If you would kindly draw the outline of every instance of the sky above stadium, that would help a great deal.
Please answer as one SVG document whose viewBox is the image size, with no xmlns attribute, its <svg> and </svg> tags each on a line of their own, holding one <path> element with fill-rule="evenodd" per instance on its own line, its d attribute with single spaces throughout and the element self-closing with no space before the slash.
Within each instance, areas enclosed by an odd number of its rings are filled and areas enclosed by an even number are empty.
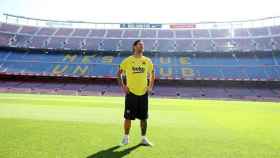
<svg viewBox="0 0 280 158">
<path fill-rule="evenodd" d="M 163 23 L 168 22 L 176 22 L 180 23 L 189 22 L 214 21 L 230 21 L 252 19 L 275 16 L 280 16 L 280 11 L 279 7 L 280 1 L 276 0 L 196 0 L 192 1 L 182 0 L 141 0 L 137 1 L 133 0 L 59 0 L 0 0 L 0 14 L 5 13 L 46 19 L 65 20 L 76 20 L 100 22 L 159 22 Z"/>
</svg>

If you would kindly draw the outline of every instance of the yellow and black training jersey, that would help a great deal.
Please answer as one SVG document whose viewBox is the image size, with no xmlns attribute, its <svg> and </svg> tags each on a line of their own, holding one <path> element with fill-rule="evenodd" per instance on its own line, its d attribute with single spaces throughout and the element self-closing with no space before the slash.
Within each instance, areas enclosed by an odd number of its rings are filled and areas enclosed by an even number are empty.
<svg viewBox="0 0 280 158">
<path fill-rule="evenodd" d="M 120 69 L 125 73 L 126 77 L 127 85 L 128 87 L 130 92 L 134 93 L 136 95 L 143 95 L 146 93 L 147 89 L 147 80 L 148 74 L 151 75 L 151 74 L 154 70 L 154 67 L 152 62 L 150 58 L 143 56 L 142 56 L 138 58 L 132 55 L 123 60 L 120 65 Z"/>
</svg>

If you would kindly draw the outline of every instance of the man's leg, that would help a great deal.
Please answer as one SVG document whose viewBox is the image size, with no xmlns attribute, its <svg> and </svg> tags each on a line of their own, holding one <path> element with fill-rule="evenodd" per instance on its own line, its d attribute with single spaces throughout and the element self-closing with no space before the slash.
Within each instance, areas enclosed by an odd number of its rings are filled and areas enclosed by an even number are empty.
<svg viewBox="0 0 280 158">
<path fill-rule="evenodd" d="M 125 119 L 124 124 L 124 131 L 125 135 L 129 135 L 129 133 L 131 126 L 131 120 L 127 119 Z"/>
<path fill-rule="evenodd" d="M 141 134 L 143 137 L 146 136 L 147 127 L 148 111 L 148 93 L 145 94 L 139 97 L 139 116 L 140 120 Z"/>
<path fill-rule="evenodd" d="M 129 133 L 131 126 L 131 120 L 129 119 L 125 119 L 124 122 L 124 136 L 121 143 L 120 142 L 120 146 L 127 145 L 129 142 Z"/>
<path fill-rule="evenodd" d="M 139 106 L 140 108 L 139 107 L 140 112 L 139 113 L 139 117 L 141 121 L 140 120 L 141 133 L 142 137 L 141 144 L 151 146 L 153 146 L 153 144 L 148 140 L 146 136 L 147 128 L 148 111 L 148 93 L 147 93 L 142 96 L 141 96 L 139 100 L 140 100 Z"/>
<path fill-rule="evenodd" d="M 147 126 L 147 119 L 143 119 L 140 121 L 141 133 L 142 137 L 141 144 L 149 146 L 153 146 L 153 144 L 148 140 L 146 136 Z"/>
<path fill-rule="evenodd" d="M 125 98 L 125 104 L 124 119 L 125 117 L 124 124 L 124 137 L 121 143 L 121 145 L 125 145 L 129 143 L 129 134 L 131 126 L 131 120 L 134 120 L 135 118 L 135 112 L 136 108 L 135 107 L 137 99 L 132 93 L 128 93 Z"/>
<path fill-rule="evenodd" d="M 141 130 L 141 134 L 143 137 L 146 136 L 147 126 L 147 120 L 145 119 L 143 120 L 141 120 L 140 123 Z"/>
</svg>

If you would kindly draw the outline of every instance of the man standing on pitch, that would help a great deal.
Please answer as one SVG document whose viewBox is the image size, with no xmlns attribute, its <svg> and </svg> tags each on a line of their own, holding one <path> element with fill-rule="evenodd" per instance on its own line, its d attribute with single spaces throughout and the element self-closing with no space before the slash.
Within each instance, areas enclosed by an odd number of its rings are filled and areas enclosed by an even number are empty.
<svg viewBox="0 0 280 158">
<path fill-rule="evenodd" d="M 154 83 L 155 78 L 154 67 L 152 61 L 147 57 L 143 56 L 144 47 L 144 43 L 140 40 L 136 40 L 132 45 L 133 49 L 133 54 L 122 61 L 117 75 L 118 80 L 125 94 L 125 104 L 124 119 L 125 117 L 124 126 L 124 137 L 120 145 L 125 145 L 129 143 L 129 133 L 131 126 L 131 120 L 135 120 L 136 117 L 140 120 L 141 134 L 142 135 L 141 144 L 146 145 L 152 146 L 152 143 L 147 139 L 146 135 L 148 114 L 148 95 L 152 90 Z M 124 81 L 124 75 L 126 78 L 126 84 Z M 147 79 L 149 74 L 149 84 Z"/>
</svg>

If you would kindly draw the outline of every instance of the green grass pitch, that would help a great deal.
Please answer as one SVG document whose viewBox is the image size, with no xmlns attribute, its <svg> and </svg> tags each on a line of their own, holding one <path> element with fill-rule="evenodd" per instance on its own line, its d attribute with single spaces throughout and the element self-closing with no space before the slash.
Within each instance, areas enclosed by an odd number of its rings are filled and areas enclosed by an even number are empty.
<svg viewBox="0 0 280 158">
<path fill-rule="evenodd" d="M 264 102 L 199 100 L 150 98 L 150 114 L 148 130 L 148 138 L 156 145 L 153 147 L 136 146 L 140 140 L 140 136 L 139 121 L 134 121 L 132 126 L 129 145 L 121 147 L 117 147 L 123 135 L 122 122 L 123 124 L 123 97 L 99 97 L 20 94 L 12 94 L 0 93 L 0 158 L 119 158 L 123 157 L 130 158 L 280 158 L 280 103 Z"/>
</svg>

